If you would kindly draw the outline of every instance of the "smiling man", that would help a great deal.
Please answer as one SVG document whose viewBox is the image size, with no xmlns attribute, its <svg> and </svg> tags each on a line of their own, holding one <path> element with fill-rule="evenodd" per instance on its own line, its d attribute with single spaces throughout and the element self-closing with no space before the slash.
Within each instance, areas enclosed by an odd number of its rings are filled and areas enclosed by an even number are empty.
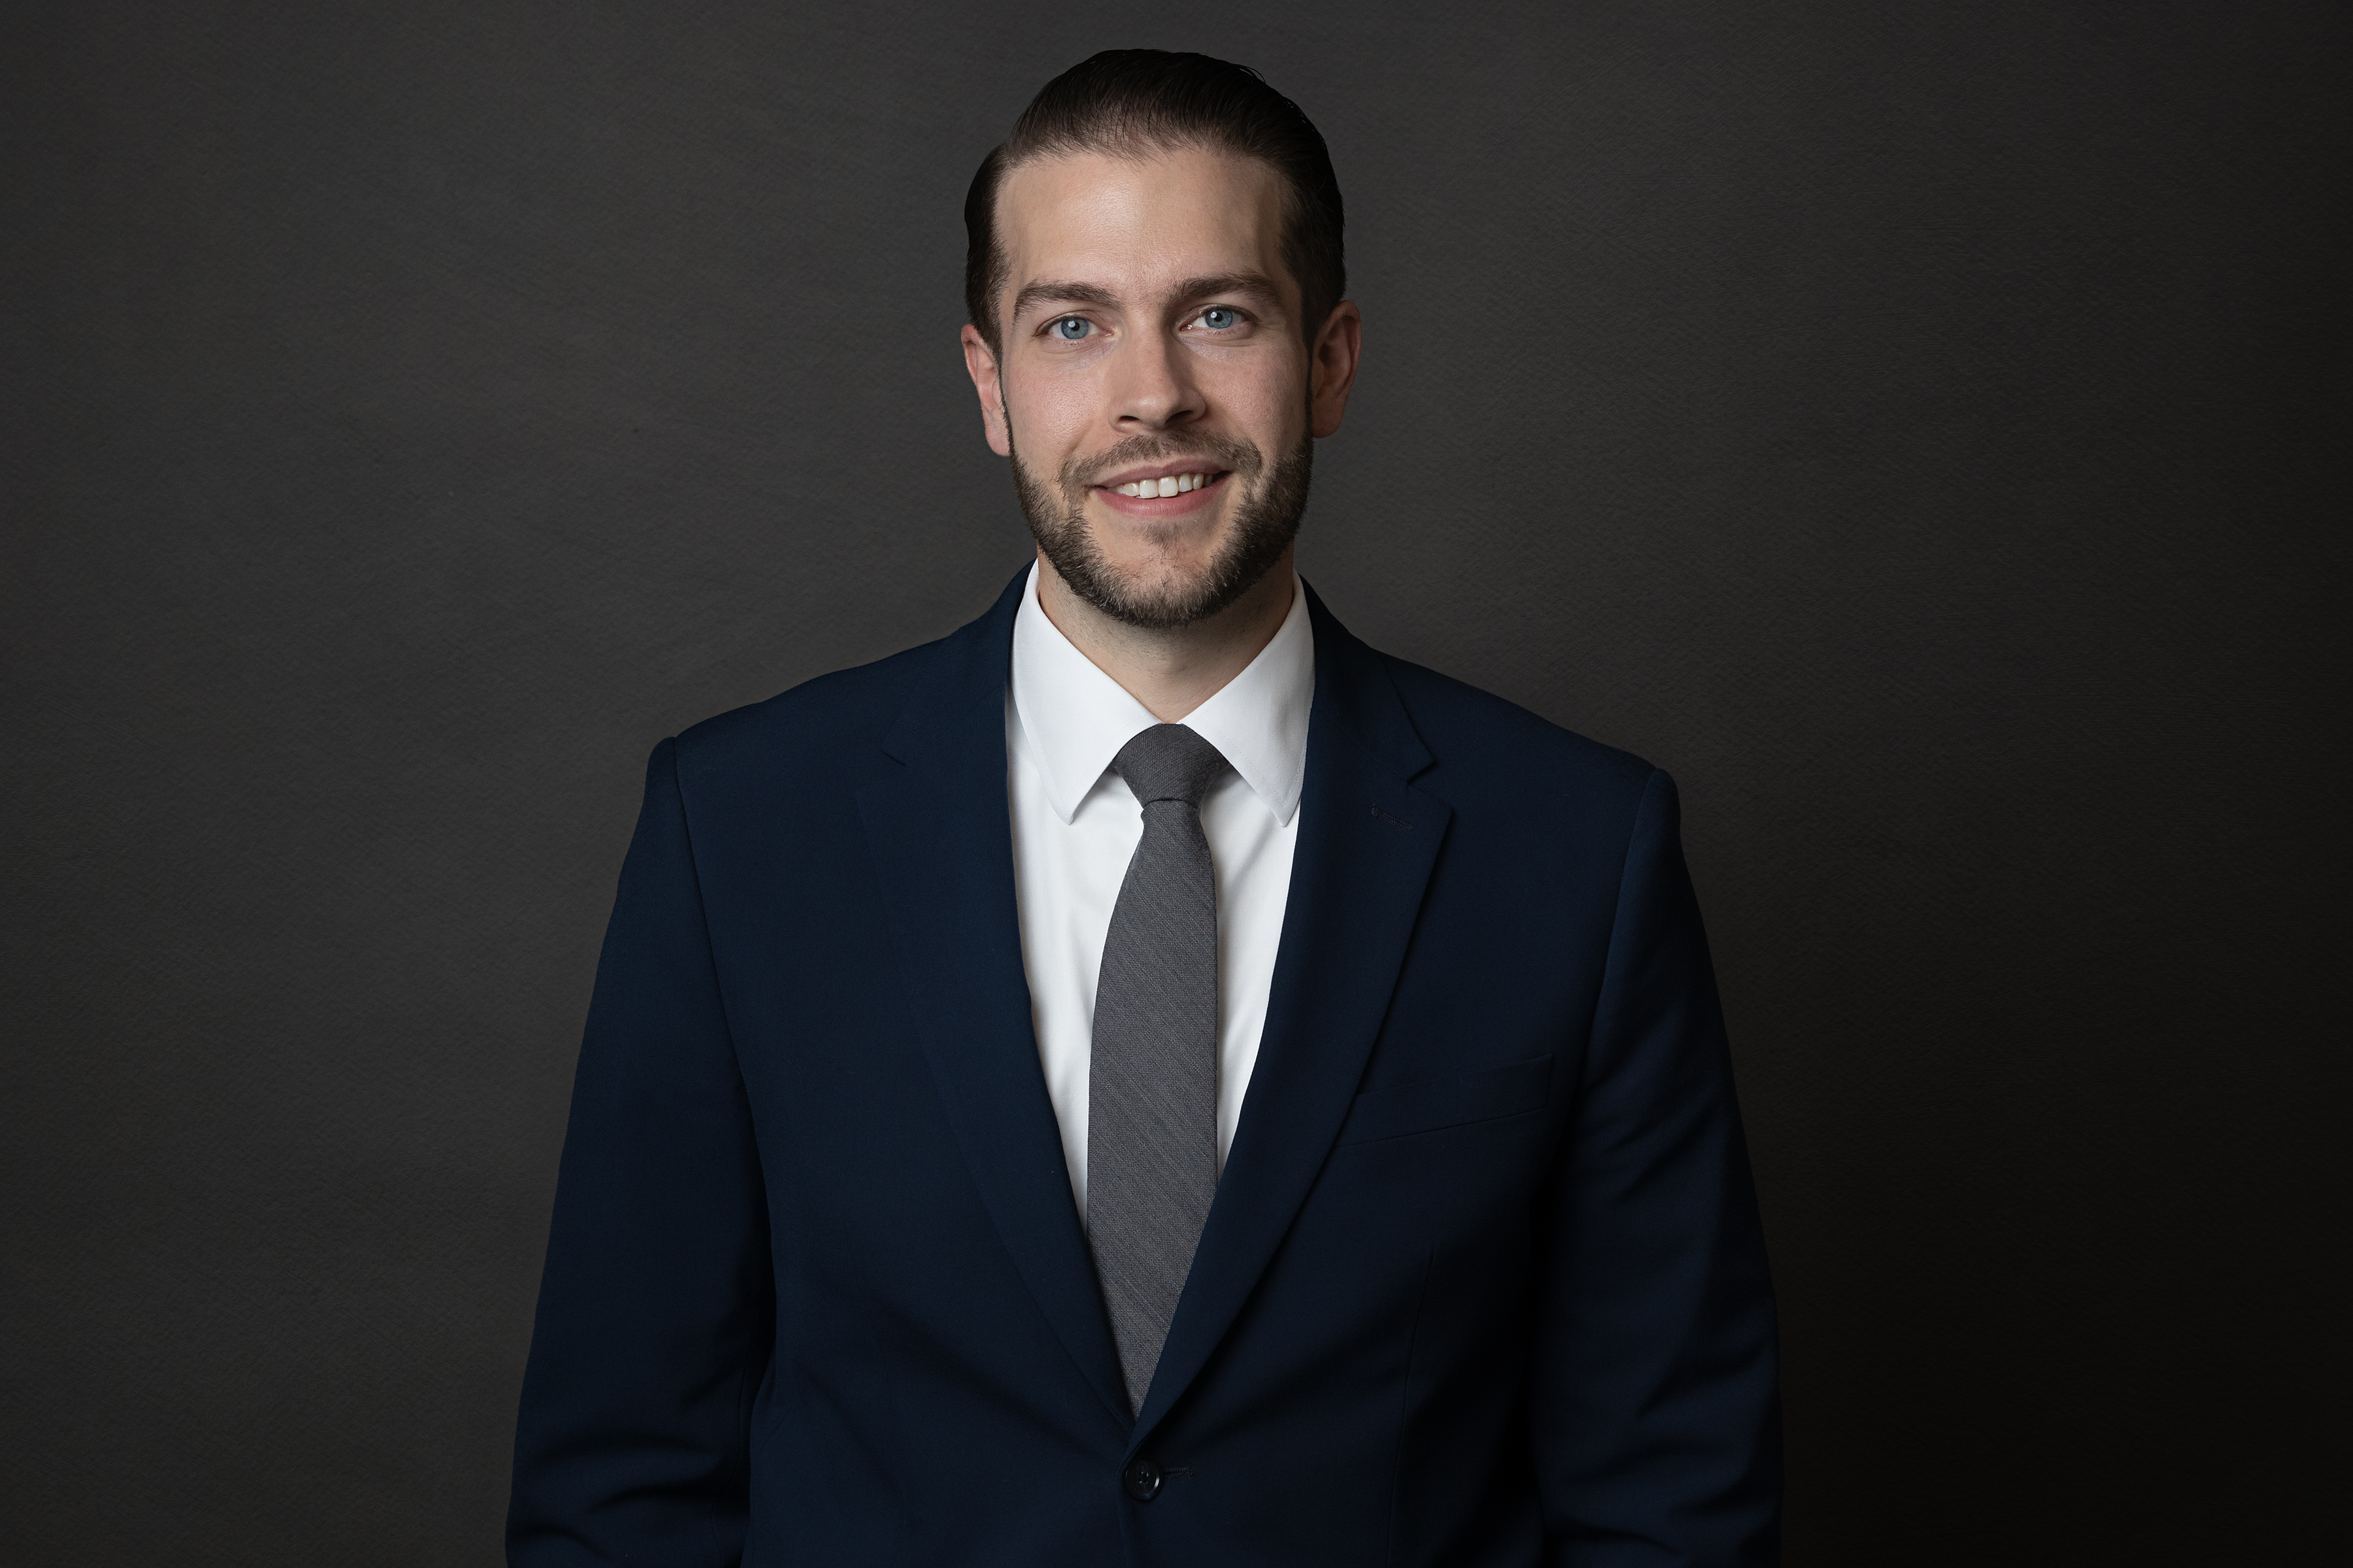
<svg viewBox="0 0 2353 1568">
<path fill-rule="evenodd" d="M 1723 1564 L 1774 1561 L 1779 1487 L 1772 1307 L 1709 961 L 1682 857 L 1673 785 L 1648 765 L 1355 640 L 1293 571 L 1316 441 L 1337 432 L 1360 360 L 1361 316 L 1344 297 L 1341 198 L 1319 133 L 1251 71 L 1201 56 L 1113 50 L 1048 83 L 972 184 L 964 353 L 991 447 L 1007 458 L 1039 551 L 987 615 L 948 638 L 704 723 L 658 747 L 605 947 L 580 1065 L 517 1441 L 510 1560 L 569 1563 Z"/>
</svg>

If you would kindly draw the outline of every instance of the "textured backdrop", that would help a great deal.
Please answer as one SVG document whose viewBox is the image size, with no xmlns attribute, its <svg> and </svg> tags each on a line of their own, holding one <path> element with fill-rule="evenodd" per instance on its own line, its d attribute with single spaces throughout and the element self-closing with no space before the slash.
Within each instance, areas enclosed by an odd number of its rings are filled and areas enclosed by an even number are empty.
<svg viewBox="0 0 2353 1568">
<path fill-rule="evenodd" d="M 2346 12 L 2327 4 L 1479 7 L 1206 6 L 437 3 L 400 5 L 15 4 L 0 34 L 1 984 L 0 1560 L 37 1564 L 490 1564 L 576 1036 L 648 747 L 698 718 L 943 633 L 987 605 L 1026 543 L 959 364 L 960 199 L 972 168 L 1044 78 L 1102 46 L 1192 47 L 1256 64 L 1323 126 L 1345 191 L 1367 365 L 1345 429 L 1323 447 L 1302 565 L 1353 630 L 1672 770 L 1717 953 L 1786 1320 L 1793 1564 L 2317 1562 L 2340 1548 L 2346 1442 L 2348 471 Z"/>
</svg>

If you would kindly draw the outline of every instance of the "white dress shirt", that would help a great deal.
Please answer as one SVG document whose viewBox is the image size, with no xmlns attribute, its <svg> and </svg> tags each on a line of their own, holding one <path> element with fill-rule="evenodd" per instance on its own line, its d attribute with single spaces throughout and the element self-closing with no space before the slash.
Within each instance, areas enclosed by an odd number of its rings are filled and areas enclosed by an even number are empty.
<svg viewBox="0 0 2353 1568">
<path fill-rule="evenodd" d="M 1086 1209 L 1092 1016 L 1101 962 L 1113 910 L 1143 828 L 1140 805 L 1109 764 L 1130 739 L 1160 721 L 1070 642 L 1039 607 L 1034 565 L 1014 626 L 1007 716 L 1008 784 L 1020 936 L 1043 1071 L 1060 1129 L 1073 1194 L 1082 1217 Z M 1222 752 L 1233 769 L 1203 800 L 1200 812 L 1217 881 L 1219 998 L 1218 1151 L 1222 1170 L 1258 1053 L 1287 900 L 1314 679 L 1310 616 L 1295 581 L 1290 611 L 1273 638 L 1245 669 L 1181 721 Z"/>
</svg>

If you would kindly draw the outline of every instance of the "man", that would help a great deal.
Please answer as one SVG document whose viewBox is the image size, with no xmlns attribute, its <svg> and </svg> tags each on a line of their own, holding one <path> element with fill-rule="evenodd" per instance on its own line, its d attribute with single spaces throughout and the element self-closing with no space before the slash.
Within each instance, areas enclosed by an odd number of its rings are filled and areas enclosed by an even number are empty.
<svg viewBox="0 0 2353 1568">
<path fill-rule="evenodd" d="M 1198 56 L 1118 50 L 1049 83 L 973 184 L 965 353 L 990 444 L 1011 466 L 1039 552 L 988 615 L 948 638 L 707 722 L 657 748 L 591 1004 L 520 1426 L 509 1549 L 516 1564 L 1715 1564 L 1773 1560 L 1778 1489 L 1772 1310 L 1715 998 L 1664 774 L 1353 639 L 1292 571 L 1314 441 L 1337 430 L 1358 363 L 1361 318 L 1343 296 L 1340 195 L 1314 126 L 1250 71 Z"/>
</svg>

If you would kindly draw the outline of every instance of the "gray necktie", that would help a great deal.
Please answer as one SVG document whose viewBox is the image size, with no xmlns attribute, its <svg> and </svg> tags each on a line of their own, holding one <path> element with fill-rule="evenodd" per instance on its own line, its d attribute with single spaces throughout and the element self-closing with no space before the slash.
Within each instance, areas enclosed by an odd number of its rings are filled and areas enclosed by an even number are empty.
<svg viewBox="0 0 2353 1568">
<path fill-rule="evenodd" d="M 1142 805 L 1144 827 L 1113 913 L 1103 956 L 1092 1017 L 1088 1152 L 1088 1235 L 1134 1414 L 1141 1409 L 1215 1193 L 1218 1178 L 1217 1128 L 1218 986 L 1216 883 L 1209 848 L 1198 815 L 1199 801 L 1229 765 L 1217 750 L 1185 725 L 1163 724 L 1139 733 L 1122 749 L 1113 764 Z"/>
</svg>

